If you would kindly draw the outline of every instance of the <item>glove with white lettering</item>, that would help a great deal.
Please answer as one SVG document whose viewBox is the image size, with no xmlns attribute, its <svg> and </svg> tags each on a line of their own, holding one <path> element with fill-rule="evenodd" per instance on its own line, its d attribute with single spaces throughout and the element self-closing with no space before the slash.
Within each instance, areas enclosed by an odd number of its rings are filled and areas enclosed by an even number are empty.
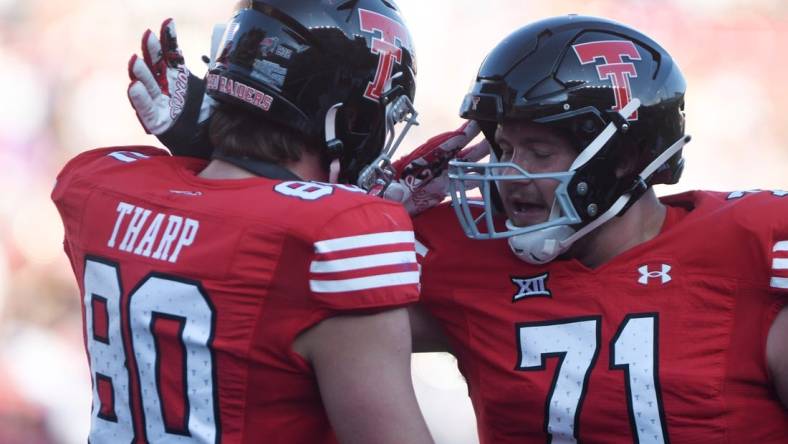
<svg viewBox="0 0 788 444">
<path fill-rule="evenodd" d="M 209 158 L 213 150 L 208 137 L 208 122 L 216 102 L 205 94 L 205 82 L 191 73 L 185 65 L 182 53 L 178 46 L 175 25 L 173 19 L 167 19 L 162 23 L 159 38 L 149 29 L 142 36 L 142 59 L 135 54 L 130 59 L 128 68 L 131 82 L 128 88 L 128 96 L 140 122 L 148 134 L 153 134 L 175 155 Z"/>
<path fill-rule="evenodd" d="M 448 162 L 453 159 L 470 162 L 478 161 L 489 154 L 490 147 L 486 140 L 472 146 L 465 148 L 467 144 L 477 136 L 481 129 L 475 121 L 469 121 L 456 130 L 440 134 L 433 137 L 409 154 L 391 164 L 396 172 L 394 180 L 384 192 L 383 197 L 389 200 L 401 202 L 412 216 L 420 213 L 442 202 L 448 195 L 449 182 L 448 171 Z"/>
</svg>

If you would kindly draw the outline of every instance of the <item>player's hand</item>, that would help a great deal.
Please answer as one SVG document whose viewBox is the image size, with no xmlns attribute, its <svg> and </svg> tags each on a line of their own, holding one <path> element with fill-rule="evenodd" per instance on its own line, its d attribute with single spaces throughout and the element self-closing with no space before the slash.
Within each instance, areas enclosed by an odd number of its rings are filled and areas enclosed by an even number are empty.
<svg viewBox="0 0 788 444">
<path fill-rule="evenodd" d="M 442 202 L 448 194 L 449 183 L 448 172 L 448 162 L 453 159 L 471 162 L 477 161 L 489 154 L 490 147 L 486 140 L 466 148 L 467 144 L 477 136 L 480 130 L 476 121 L 469 121 L 456 130 L 440 134 L 433 137 L 409 154 L 392 163 L 396 174 L 394 180 L 384 192 L 384 198 L 402 203 L 411 215 L 415 215 Z"/>
<path fill-rule="evenodd" d="M 207 136 L 207 123 L 216 102 L 205 94 L 205 85 L 203 80 L 191 74 L 185 65 L 183 56 L 178 46 L 175 25 L 171 18 L 162 22 L 159 39 L 152 31 L 148 30 L 142 36 L 142 59 L 135 54 L 130 59 L 128 68 L 131 82 L 128 88 L 128 97 L 140 121 L 146 132 L 155 136 L 176 155 L 182 155 L 208 158 L 213 150 Z"/>
</svg>

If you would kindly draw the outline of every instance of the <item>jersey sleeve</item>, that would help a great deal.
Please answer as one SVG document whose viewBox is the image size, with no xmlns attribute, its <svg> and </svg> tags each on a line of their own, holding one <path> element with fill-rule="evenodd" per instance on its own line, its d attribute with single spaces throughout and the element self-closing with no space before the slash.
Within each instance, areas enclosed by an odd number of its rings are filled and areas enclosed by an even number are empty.
<svg viewBox="0 0 788 444">
<path fill-rule="evenodd" d="M 770 256 L 768 261 L 771 266 L 769 280 L 770 288 L 784 298 L 788 298 L 788 193 L 783 193 L 782 196 L 774 196 L 775 201 L 772 210 L 774 217 L 770 238 L 767 244 L 767 249 Z"/>
<path fill-rule="evenodd" d="M 105 168 L 128 163 L 154 156 L 169 156 L 168 151 L 150 146 L 129 146 L 127 147 L 118 147 L 100 148 L 86 151 L 72 158 L 62 169 L 58 175 L 52 194 L 52 199 L 57 203 L 63 199 L 64 195 L 71 187 L 74 180 L 80 177 L 88 177 Z"/>
<path fill-rule="evenodd" d="M 750 231 L 761 245 L 760 250 L 765 256 L 766 280 L 765 284 L 785 302 L 788 297 L 788 192 L 782 191 L 760 191 L 743 193 L 741 200 L 743 205 L 739 213 L 739 221 L 747 224 Z M 733 193 L 727 198 L 735 200 L 739 199 L 738 193 Z"/>
<path fill-rule="evenodd" d="M 733 237 L 727 241 L 746 248 L 741 255 L 733 256 L 731 260 L 738 259 L 738 272 L 745 273 L 747 277 L 766 287 L 781 299 L 788 297 L 788 192 L 779 190 L 771 191 L 752 190 L 727 193 L 718 193 L 730 207 L 723 207 L 716 217 L 721 223 L 725 223 L 725 214 L 731 214 L 735 225 L 731 231 Z M 729 212 L 726 208 L 733 208 Z"/>
<path fill-rule="evenodd" d="M 84 205 L 94 188 L 101 183 L 102 173 L 111 170 L 119 165 L 126 165 L 134 161 L 156 156 L 170 156 L 167 151 L 157 148 L 146 146 L 128 146 L 93 149 L 82 153 L 71 159 L 62 169 L 58 175 L 52 192 L 51 197 L 59 212 L 65 228 L 64 249 L 67 253 L 71 248 L 71 243 L 80 238 L 81 231 L 86 224 L 82 223 Z"/>
<path fill-rule="evenodd" d="M 351 310 L 380 309 L 399 306 L 417 301 L 419 290 L 419 272 L 416 258 L 414 233 L 409 217 L 402 207 L 383 201 L 366 203 L 347 210 L 329 220 L 318 233 L 313 245 L 313 252 L 309 266 L 309 285 L 312 298 L 329 309 L 342 311 Z"/>
<path fill-rule="evenodd" d="M 416 250 L 421 272 L 421 300 L 424 305 L 429 305 L 436 302 L 443 296 L 448 293 L 443 283 L 447 281 L 444 274 L 452 268 L 449 264 L 454 264 L 452 259 L 461 257 L 463 253 L 455 247 L 459 245 L 464 245 L 465 237 L 457 220 L 454 212 L 449 203 L 443 203 L 419 214 L 413 221 L 416 238 Z"/>
</svg>

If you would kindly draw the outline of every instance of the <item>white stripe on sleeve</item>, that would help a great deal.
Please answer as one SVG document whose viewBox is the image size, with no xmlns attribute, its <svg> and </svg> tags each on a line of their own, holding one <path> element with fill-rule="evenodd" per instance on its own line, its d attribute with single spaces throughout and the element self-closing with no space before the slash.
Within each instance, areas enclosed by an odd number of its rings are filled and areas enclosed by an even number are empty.
<svg viewBox="0 0 788 444">
<path fill-rule="evenodd" d="M 122 162 L 129 163 L 134 162 L 138 160 L 150 157 L 141 153 L 129 151 L 115 151 L 117 152 L 112 152 L 106 155 Z"/>
<path fill-rule="evenodd" d="M 773 259 L 773 264 L 772 268 L 775 270 L 788 270 L 788 259 L 786 258 L 777 258 Z"/>
<path fill-rule="evenodd" d="M 310 272 L 315 273 L 329 273 L 351 271 L 382 266 L 408 264 L 416 264 L 416 259 L 415 254 L 411 251 L 403 251 L 401 252 L 395 252 L 353 257 L 341 259 L 322 261 L 312 261 L 310 268 Z"/>
<path fill-rule="evenodd" d="M 316 253 L 321 254 L 342 251 L 352 249 L 404 243 L 413 243 L 415 239 L 413 231 L 395 231 L 393 232 L 384 232 L 319 241 L 314 244 Z"/>
<path fill-rule="evenodd" d="M 424 244 L 417 240 L 416 241 L 415 246 L 416 252 L 419 256 L 423 257 L 427 257 L 426 256 L 429 251 L 429 250 Z"/>
<path fill-rule="evenodd" d="M 788 289 L 788 278 L 771 277 L 771 287 L 775 288 L 784 289 Z"/>
<path fill-rule="evenodd" d="M 372 289 L 391 286 L 414 284 L 419 283 L 419 272 L 414 271 L 410 272 L 395 273 L 371 276 L 359 278 L 327 281 L 325 280 L 310 280 L 310 287 L 313 292 L 320 293 L 338 293 Z"/>
<path fill-rule="evenodd" d="M 781 241 L 776 243 L 773 249 L 773 252 L 784 251 L 788 251 L 788 241 Z"/>
</svg>

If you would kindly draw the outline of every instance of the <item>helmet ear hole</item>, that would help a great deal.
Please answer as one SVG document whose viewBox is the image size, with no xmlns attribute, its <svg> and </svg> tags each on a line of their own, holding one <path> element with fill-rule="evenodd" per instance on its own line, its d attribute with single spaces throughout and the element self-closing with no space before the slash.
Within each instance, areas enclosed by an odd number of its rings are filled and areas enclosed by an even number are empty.
<svg viewBox="0 0 788 444">
<path fill-rule="evenodd" d="M 495 137 L 498 125 L 494 122 L 486 121 L 477 121 L 482 133 L 490 145 L 493 154 L 498 158 L 500 158 L 501 150 L 496 141 Z"/>
<path fill-rule="evenodd" d="M 583 133 L 589 136 L 597 134 L 599 130 L 599 128 L 595 120 L 591 119 L 585 119 L 581 122 L 579 130 Z"/>
<path fill-rule="evenodd" d="M 637 174 L 636 168 L 637 162 L 631 157 L 624 156 L 619 160 L 618 165 L 615 169 L 615 174 L 617 179 L 620 179 Z"/>
<path fill-rule="evenodd" d="M 617 179 L 622 179 L 636 176 L 642 170 L 641 163 L 642 154 L 648 149 L 648 143 L 644 139 L 637 142 L 621 141 L 617 141 L 619 146 L 614 150 L 616 154 L 612 156 L 616 165 L 614 171 Z"/>
</svg>

